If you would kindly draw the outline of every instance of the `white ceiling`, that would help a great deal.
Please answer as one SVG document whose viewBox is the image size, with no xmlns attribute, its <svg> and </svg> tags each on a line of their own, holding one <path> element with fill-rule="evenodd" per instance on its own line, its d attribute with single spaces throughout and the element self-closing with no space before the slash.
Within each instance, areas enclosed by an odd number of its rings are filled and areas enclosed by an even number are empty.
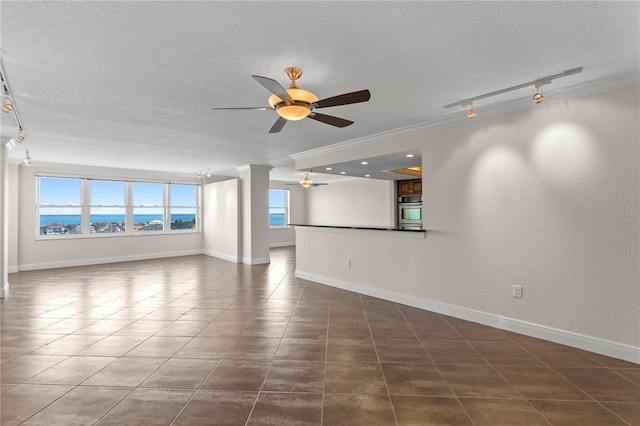
<svg viewBox="0 0 640 426">
<path fill-rule="evenodd" d="M 247 164 L 273 165 L 273 179 L 299 181 L 290 155 L 397 129 L 445 119 L 466 121 L 465 111 L 459 108 L 443 109 L 443 105 L 581 66 L 583 73 L 557 80 L 544 87 L 546 103 L 560 100 L 568 93 L 576 95 L 639 83 L 639 2 L 233 2 L 201 1 L 115 2 L 1 1 L 1 41 L 2 63 L 27 133 L 27 140 L 9 153 L 12 160 L 21 160 L 28 148 L 35 163 L 46 162 L 192 174 L 209 168 L 214 175 L 237 175 L 236 167 Z M 250 77 L 254 74 L 272 77 L 288 88 L 284 68 L 292 65 L 305 69 L 298 85 L 322 98 L 366 88 L 372 93 L 370 102 L 324 109 L 325 113 L 353 120 L 356 124 L 340 129 L 308 119 L 288 123 L 280 134 L 267 133 L 278 116 L 272 111 L 210 111 L 214 107 L 267 106 L 268 92 Z M 509 101 L 515 109 L 532 107 L 529 88 L 475 103 L 479 120 L 485 106 Z M 2 142 L 14 137 L 17 129 L 9 114 L 2 114 Z"/>
</svg>

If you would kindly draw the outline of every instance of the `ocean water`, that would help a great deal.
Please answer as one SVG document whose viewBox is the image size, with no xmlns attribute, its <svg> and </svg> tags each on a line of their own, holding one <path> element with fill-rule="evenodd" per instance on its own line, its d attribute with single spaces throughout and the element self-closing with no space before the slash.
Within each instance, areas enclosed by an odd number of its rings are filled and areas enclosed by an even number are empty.
<svg viewBox="0 0 640 426">
<path fill-rule="evenodd" d="M 270 214 L 269 217 L 269 225 L 272 226 L 282 226 L 286 225 L 285 219 L 285 215 L 283 214 Z"/>
<path fill-rule="evenodd" d="M 40 215 L 40 226 L 42 227 L 47 226 L 52 223 L 61 223 L 65 225 L 81 224 L 81 215 Z M 125 215 L 91 215 L 90 219 L 91 223 L 121 223 L 125 221 Z M 162 220 L 162 215 L 154 214 L 138 214 L 134 216 L 134 224 L 150 222 L 154 220 Z M 175 221 L 179 220 L 183 221 L 190 221 L 195 218 L 195 214 L 171 214 L 171 220 Z"/>
<path fill-rule="evenodd" d="M 40 226 L 43 227 L 53 223 L 61 223 L 65 225 L 81 224 L 81 215 L 40 215 Z M 125 221 L 125 215 L 91 215 L 90 223 L 121 223 Z M 147 223 L 153 220 L 162 220 L 162 215 L 152 214 L 140 214 L 134 216 L 134 224 L 141 223 Z M 282 226 L 286 225 L 285 214 L 269 214 L 269 226 Z M 195 214 L 173 214 L 172 221 L 180 220 L 185 221 L 190 221 L 195 218 Z"/>
</svg>

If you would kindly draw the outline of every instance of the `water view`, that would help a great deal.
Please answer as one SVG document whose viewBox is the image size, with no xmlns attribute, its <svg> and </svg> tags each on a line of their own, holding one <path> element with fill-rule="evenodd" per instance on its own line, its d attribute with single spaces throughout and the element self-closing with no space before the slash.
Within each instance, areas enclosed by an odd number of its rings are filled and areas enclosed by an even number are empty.
<svg viewBox="0 0 640 426">
<path fill-rule="evenodd" d="M 81 215 L 40 215 L 40 235 L 82 234 Z M 125 215 L 119 214 L 112 215 L 91 215 L 90 218 L 91 225 L 89 233 L 112 233 L 125 232 Z M 134 232 L 145 231 L 162 231 L 164 228 L 163 215 L 159 214 L 136 214 L 134 217 L 134 224 L 133 228 Z M 195 229 L 196 225 L 195 214 L 171 214 L 171 230 L 186 229 Z"/>
</svg>

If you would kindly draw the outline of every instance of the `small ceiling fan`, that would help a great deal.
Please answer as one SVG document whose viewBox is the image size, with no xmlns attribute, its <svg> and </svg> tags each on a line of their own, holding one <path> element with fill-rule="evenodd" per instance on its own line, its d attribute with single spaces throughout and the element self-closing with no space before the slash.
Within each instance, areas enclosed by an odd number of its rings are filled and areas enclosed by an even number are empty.
<svg viewBox="0 0 640 426">
<path fill-rule="evenodd" d="M 309 173 L 305 173 L 304 175 L 304 179 L 302 179 L 298 184 L 305 188 L 314 187 L 325 185 L 329 185 L 326 183 L 315 183 L 311 180 L 309 176 L 311 172 Z M 286 184 L 289 185 L 299 185 L 294 183 L 289 183 L 291 184 Z"/>
<path fill-rule="evenodd" d="M 275 110 L 279 117 L 269 131 L 269 133 L 276 133 L 280 132 L 288 120 L 295 121 L 303 119 L 307 117 L 330 125 L 342 128 L 351 125 L 354 121 L 315 112 L 315 109 L 365 102 L 370 99 L 370 90 L 362 90 L 343 94 L 320 100 L 315 94 L 299 88 L 295 81 L 301 77 L 303 70 L 295 67 L 290 67 L 285 69 L 286 74 L 291 80 L 290 88 L 286 89 L 273 79 L 256 75 L 251 75 L 255 80 L 272 93 L 268 100 L 270 107 L 213 108 L 214 111 L 223 110 Z"/>
</svg>

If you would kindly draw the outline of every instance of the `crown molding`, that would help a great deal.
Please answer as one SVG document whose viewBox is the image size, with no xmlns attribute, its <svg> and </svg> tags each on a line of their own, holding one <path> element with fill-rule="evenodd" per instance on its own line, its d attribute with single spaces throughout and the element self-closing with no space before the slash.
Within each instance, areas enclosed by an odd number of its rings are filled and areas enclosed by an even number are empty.
<svg viewBox="0 0 640 426">
<path fill-rule="evenodd" d="M 443 116 L 432 120 L 379 133 L 290 155 L 294 161 L 305 159 L 340 151 L 416 134 L 430 130 L 452 126 L 471 123 L 463 111 L 454 109 Z M 555 91 L 545 96 L 545 105 L 553 104 L 637 85 L 640 85 L 640 74 L 636 71 L 605 78 Z M 476 106 L 477 117 L 473 120 L 476 121 L 523 111 L 539 107 L 531 102 L 528 98 L 524 99 L 520 98 L 511 101 L 490 105 Z"/>
</svg>

